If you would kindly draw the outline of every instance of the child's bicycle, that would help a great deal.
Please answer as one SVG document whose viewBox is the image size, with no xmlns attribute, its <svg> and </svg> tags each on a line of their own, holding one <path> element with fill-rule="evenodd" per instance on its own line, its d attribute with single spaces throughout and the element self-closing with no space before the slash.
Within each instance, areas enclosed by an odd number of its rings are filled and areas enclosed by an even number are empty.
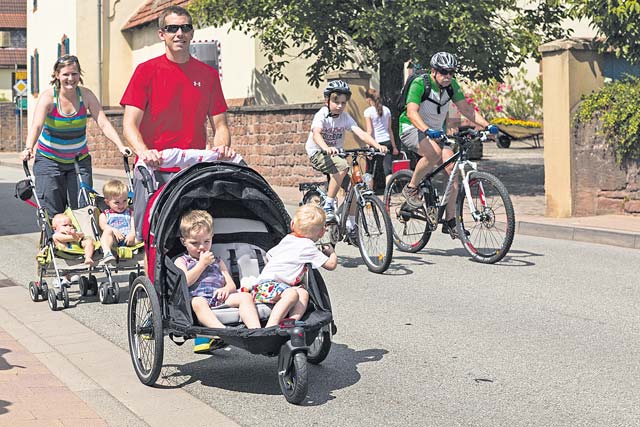
<svg viewBox="0 0 640 427">
<path fill-rule="evenodd" d="M 336 221 L 327 224 L 327 231 L 319 243 L 335 245 L 339 240 L 358 246 L 363 260 L 371 272 L 382 273 L 389 267 L 393 254 L 392 231 L 391 220 L 382 202 L 369 187 L 365 181 L 358 162 L 358 158 L 375 155 L 385 155 L 369 149 L 342 150 L 338 155 L 344 158 L 350 155 L 352 160 L 351 175 L 351 180 L 347 189 L 345 199 L 336 212 Z M 326 190 L 327 182 L 317 182 L 299 184 L 299 190 L 304 193 L 300 205 L 311 203 L 323 207 L 326 197 Z M 357 204 L 355 219 L 356 224 L 355 233 L 347 233 L 347 217 L 353 203 Z"/>
<path fill-rule="evenodd" d="M 418 186 L 423 198 L 423 205 L 417 209 L 412 209 L 408 206 L 402 193 L 404 186 L 410 182 L 413 172 L 409 170 L 401 170 L 393 174 L 385 189 L 385 206 L 392 220 L 394 241 L 399 250 L 414 253 L 426 246 L 432 233 L 443 220 L 444 213 L 456 179 L 460 184 L 456 204 L 456 232 L 466 251 L 475 261 L 492 264 L 501 260 L 508 252 L 513 241 L 515 229 L 515 216 L 511 200 L 506 188 L 498 178 L 490 173 L 478 171 L 476 163 L 467 160 L 467 152 L 474 143 L 481 143 L 487 139 L 488 131 L 477 131 L 473 129 L 464 129 L 450 136 L 441 137 L 457 145 L 458 149 L 456 154 L 424 177 Z M 431 180 L 450 164 L 455 163 L 442 197 Z"/>
</svg>

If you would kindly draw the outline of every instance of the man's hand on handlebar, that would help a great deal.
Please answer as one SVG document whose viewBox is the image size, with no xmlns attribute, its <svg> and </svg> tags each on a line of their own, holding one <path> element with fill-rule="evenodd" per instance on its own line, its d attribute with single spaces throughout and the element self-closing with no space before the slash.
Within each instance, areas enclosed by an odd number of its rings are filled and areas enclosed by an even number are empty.
<svg viewBox="0 0 640 427">
<path fill-rule="evenodd" d="M 148 166 L 155 169 L 160 167 L 162 160 L 161 154 L 157 150 L 153 149 L 148 149 L 138 153 L 138 158 L 142 161 Z"/>
<path fill-rule="evenodd" d="M 326 154 L 331 155 L 339 154 L 340 150 L 338 148 L 334 147 L 327 147 L 326 151 L 325 149 Z"/>
<path fill-rule="evenodd" d="M 236 153 L 231 147 L 224 145 L 226 146 L 217 146 L 212 148 L 213 151 L 217 151 L 219 154 L 219 158 L 217 159 L 223 161 L 227 160 L 231 160 L 235 157 Z"/>
</svg>

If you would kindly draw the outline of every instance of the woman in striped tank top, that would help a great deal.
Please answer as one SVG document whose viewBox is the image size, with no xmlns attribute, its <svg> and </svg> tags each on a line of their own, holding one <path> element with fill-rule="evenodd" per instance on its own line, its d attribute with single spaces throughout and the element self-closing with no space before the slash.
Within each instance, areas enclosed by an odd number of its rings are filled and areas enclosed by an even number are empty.
<svg viewBox="0 0 640 427">
<path fill-rule="evenodd" d="M 74 209 L 79 207 L 79 188 L 73 160 L 78 156 L 81 176 L 86 184 L 92 186 L 92 170 L 86 135 L 87 114 L 90 113 L 106 137 L 113 142 L 123 155 L 131 155 L 130 149 L 125 146 L 106 116 L 99 101 L 92 91 L 78 84 L 83 83 L 81 68 L 77 57 L 72 55 L 64 55 L 55 62 L 52 75 L 51 87 L 40 94 L 35 109 L 31 125 L 26 140 L 26 148 L 21 154 L 22 161 L 35 157 L 33 168 L 38 196 L 51 217 L 64 211 L 67 205 Z"/>
</svg>

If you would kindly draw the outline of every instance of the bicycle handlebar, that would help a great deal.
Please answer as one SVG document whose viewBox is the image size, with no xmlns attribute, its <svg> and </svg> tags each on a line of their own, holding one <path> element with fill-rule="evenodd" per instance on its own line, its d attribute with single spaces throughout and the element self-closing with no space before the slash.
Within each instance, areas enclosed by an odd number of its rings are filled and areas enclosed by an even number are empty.
<svg viewBox="0 0 640 427">
<path fill-rule="evenodd" d="M 444 135 L 438 140 L 444 141 L 454 142 L 460 145 L 466 145 L 476 139 L 482 142 L 486 141 L 490 133 L 488 129 L 476 130 L 471 128 L 462 131 L 456 132 L 451 135 Z"/>
</svg>

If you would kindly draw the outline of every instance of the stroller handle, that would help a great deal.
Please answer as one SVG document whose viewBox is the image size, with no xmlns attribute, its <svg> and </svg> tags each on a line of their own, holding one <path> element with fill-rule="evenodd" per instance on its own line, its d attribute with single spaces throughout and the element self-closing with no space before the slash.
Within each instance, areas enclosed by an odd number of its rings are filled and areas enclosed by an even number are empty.
<svg viewBox="0 0 640 427">
<path fill-rule="evenodd" d="M 23 163 L 23 169 L 27 177 L 30 177 L 30 171 L 29 167 L 28 162 L 27 160 L 23 160 L 22 165 Z"/>
<path fill-rule="evenodd" d="M 149 171 L 146 167 L 142 166 L 137 166 L 138 173 L 139 171 L 142 176 L 142 180 L 146 190 L 149 195 L 153 194 L 154 190 L 154 189 L 153 179 Z"/>
</svg>

